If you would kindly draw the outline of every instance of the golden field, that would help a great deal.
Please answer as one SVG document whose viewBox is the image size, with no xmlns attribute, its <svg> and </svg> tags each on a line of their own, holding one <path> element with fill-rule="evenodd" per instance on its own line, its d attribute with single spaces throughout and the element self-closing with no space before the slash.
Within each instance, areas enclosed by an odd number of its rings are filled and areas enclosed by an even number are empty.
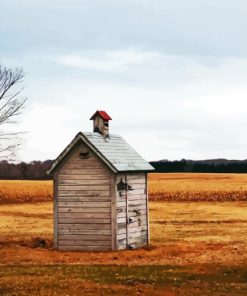
<svg viewBox="0 0 247 296">
<path fill-rule="evenodd" d="M 243 201 L 247 200 L 247 174 L 221 174 L 187 173 L 163 173 L 153 174 L 148 174 L 149 198 L 152 201 L 235 201 Z M 52 201 L 53 192 L 52 181 L 5 180 L 0 180 L 0 203 L 10 203 L 35 202 Z"/>
<path fill-rule="evenodd" d="M 160 173 L 156 174 L 149 174 L 148 182 L 149 188 L 149 196 L 150 200 L 159 201 L 157 200 L 172 201 L 243 201 L 247 200 L 247 174 L 223 174 L 189 173 Z"/>
<path fill-rule="evenodd" d="M 247 205 L 245 201 L 232 201 L 198 202 L 216 191 L 219 197 L 222 192 L 227 192 L 228 198 L 237 191 L 241 197 L 246 190 L 247 176 L 230 174 L 150 174 L 149 179 L 149 195 L 155 200 L 155 195 L 162 194 L 164 201 L 150 201 L 150 224 L 151 246 L 140 250 L 117 251 L 111 252 L 60 252 L 52 248 L 53 224 L 52 181 L 0 181 L 1 192 L 0 217 L 0 295 L 166 295 L 170 296 L 191 295 L 229 295 L 234 296 L 247 295 Z M 186 196 L 180 201 L 176 201 L 179 196 Z M 44 242 L 43 246 L 37 245 L 40 240 Z M 196 202 L 192 201 L 197 196 Z"/>
<path fill-rule="evenodd" d="M 51 201 L 53 196 L 53 192 L 52 181 L 40 181 L 18 180 L 0 180 L 0 204 L 11 203 L 34 202 Z"/>
</svg>

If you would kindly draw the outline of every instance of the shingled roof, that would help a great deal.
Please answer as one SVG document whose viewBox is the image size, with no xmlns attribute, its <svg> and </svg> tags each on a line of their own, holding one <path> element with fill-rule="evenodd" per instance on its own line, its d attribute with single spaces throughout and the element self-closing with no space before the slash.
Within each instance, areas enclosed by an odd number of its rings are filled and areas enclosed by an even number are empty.
<svg viewBox="0 0 247 296">
<path fill-rule="evenodd" d="M 57 158 L 47 172 L 49 174 L 53 172 L 62 160 L 80 140 L 87 145 L 113 172 L 142 171 L 151 171 L 155 169 L 137 153 L 123 138 L 117 135 L 110 134 L 109 138 L 105 138 L 101 135 L 97 133 L 83 132 L 85 133 L 79 132 L 69 145 L 65 149 Z"/>
</svg>

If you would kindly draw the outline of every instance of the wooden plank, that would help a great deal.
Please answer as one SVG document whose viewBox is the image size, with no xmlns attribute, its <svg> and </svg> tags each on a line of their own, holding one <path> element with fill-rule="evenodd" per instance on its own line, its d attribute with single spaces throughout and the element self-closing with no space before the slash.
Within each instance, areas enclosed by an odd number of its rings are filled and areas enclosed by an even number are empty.
<svg viewBox="0 0 247 296">
<path fill-rule="evenodd" d="M 58 229 L 61 230 L 76 230 L 74 229 L 81 230 L 88 230 L 92 229 L 99 230 L 109 230 L 111 229 L 111 225 L 109 224 L 97 224 L 93 223 L 95 224 L 58 224 Z"/>
<path fill-rule="evenodd" d="M 145 230 L 141 231 L 137 231 L 132 233 L 131 232 L 129 236 L 130 238 L 131 239 L 132 239 L 140 237 L 145 237 L 147 240 L 147 231 Z"/>
<path fill-rule="evenodd" d="M 130 208 L 132 206 L 134 206 L 138 208 L 140 206 L 144 205 L 146 209 L 146 200 L 144 199 L 138 199 L 136 200 L 130 200 L 128 201 L 129 203 Z"/>
<path fill-rule="evenodd" d="M 129 178 L 129 183 L 127 184 L 135 186 L 136 185 L 140 185 L 145 186 L 145 178 L 137 178 L 135 179 L 130 180 Z"/>
<path fill-rule="evenodd" d="M 75 159 L 85 161 L 95 159 L 93 160 L 99 161 L 96 157 L 94 153 L 88 148 L 84 147 L 85 148 L 80 148 L 73 152 L 69 157 L 69 159 Z M 89 158 L 82 158 L 80 157 L 80 153 L 86 153 L 84 152 L 88 152 L 90 153 L 86 156 Z"/>
<path fill-rule="evenodd" d="M 126 218 L 126 213 L 124 212 L 119 213 L 117 214 L 117 218 Z"/>
<path fill-rule="evenodd" d="M 135 232 L 142 231 L 143 231 L 147 229 L 147 225 L 138 226 L 140 225 L 133 227 L 132 226 L 129 230 L 129 232 L 130 234 Z"/>
<path fill-rule="evenodd" d="M 97 158 L 93 157 L 92 156 L 88 158 L 84 158 L 82 159 L 79 157 L 71 157 L 73 156 L 69 157 L 65 164 L 64 165 L 64 166 L 67 165 L 81 164 L 85 165 L 89 165 L 94 166 L 94 165 L 101 166 L 103 168 L 105 168 L 105 166 L 100 162 L 99 161 Z"/>
<path fill-rule="evenodd" d="M 138 222 L 140 218 L 141 221 L 141 225 L 143 223 L 146 223 L 146 213 L 145 215 L 137 216 L 133 216 L 129 214 L 129 218 L 131 218 L 135 221 L 133 222 Z M 117 223 L 126 223 L 126 217 L 117 217 Z M 129 223 L 130 225 L 134 223 Z"/>
<path fill-rule="evenodd" d="M 111 201 L 111 198 L 108 196 L 96 196 L 98 197 L 93 196 L 89 197 L 90 196 L 59 196 L 59 201 L 64 202 L 73 202 L 71 201 L 78 202 L 96 202 Z"/>
<path fill-rule="evenodd" d="M 131 194 L 136 194 L 137 190 L 142 190 L 140 189 L 144 190 L 145 188 L 145 184 L 132 184 L 129 182 L 128 181 L 128 185 L 132 186 L 132 190 L 129 190 L 128 193 Z"/>
<path fill-rule="evenodd" d="M 118 201 L 117 203 L 117 207 L 120 208 L 120 207 L 124 208 L 126 205 L 126 199 L 123 201 Z"/>
<path fill-rule="evenodd" d="M 95 163 L 97 164 L 91 164 L 83 163 L 77 162 L 79 163 L 67 163 L 63 165 L 63 170 L 76 169 L 78 169 L 85 170 L 85 169 L 93 171 L 95 169 L 100 169 L 105 170 L 103 166 L 99 164 Z"/>
<path fill-rule="evenodd" d="M 138 179 L 145 179 L 145 173 L 134 173 L 128 172 L 128 180 L 130 181 Z"/>
<path fill-rule="evenodd" d="M 140 206 L 133 205 L 129 205 L 129 206 L 133 212 L 134 209 L 145 210 L 146 209 L 146 205 L 138 205 Z"/>
<path fill-rule="evenodd" d="M 79 160 L 86 161 L 92 160 L 99 161 L 99 160 L 92 151 L 88 148 L 83 148 L 85 149 L 79 149 L 72 154 L 70 155 L 69 159 L 75 159 Z M 89 152 L 88 157 L 89 158 L 81 158 L 79 154 L 82 153 L 86 153 L 84 152 Z"/>
<path fill-rule="evenodd" d="M 72 223 L 81 224 L 89 224 L 93 223 L 102 224 L 110 224 L 111 222 L 111 220 L 109 219 L 97 218 L 84 218 L 86 219 L 78 218 L 63 218 L 59 217 L 58 219 L 58 223 L 69 224 L 74 224 Z"/>
<path fill-rule="evenodd" d="M 126 214 L 125 217 L 121 217 L 119 218 L 118 216 L 117 220 L 117 223 L 126 223 Z"/>
<path fill-rule="evenodd" d="M 116 219 L 117 218 L 126 218 L 126 212 L 125 211 L 123 212 L 117 213 Z"/>
<path fill-rule="evenodd" d="M 126 191 L 126 218 L 125 222 L 122 222 L 125 224 L 126 230 L 126 248 L 128 247 L 129 243 L 129 223 L 128 225 L 129 217 L 129 210 L 128 195 L 128 191 Z M 128 178 L 126 173 L 125 178 L 125 183 L 128 184 Z M 121 244 L 121 242 L 118 243 Z"/>
<path fill-rule="evenodd" d="M 59 244 L 62 246 L 109 246 L 107 247 L 111 246 L 111 241 L 105 241 L 99 240 L 101 241 L 93 240 L 88 241 L 86 240 L 63 240 L 59 239 Z"/>
<path fill-rule="evenodd" d="M 126 227 L 123 228 L 119 229 L 117 229 L 117 231 L 118 235 L 125 234 L 126 237 Z"/>
<path fill-rule="evenodd" d="M 139 210 L 138 214 L 132 210 L 130 208 L 129 212 L 129 216 L 131 217 L 135 217 L 142 216 L 146 215 L 146 209 L 142 210 Z M 120 212 L 122 213 L 118 213 L 117 216 L 119 218 L 126 217 L 125 212 Z"/>
<path fill-rule="evenodd" d="M 60 174 L 58 177 L 59 182 L 60 181 L 69 180 L 88 180 L 97 181 L 102 180 L 109 181 L 109 174 L 96 174 L 91 171 L 89 172 L 85 171 L 81 174 L 79 175 L 67 174 L 69 175 L 64 174 Z"/>
<path fill-rule="evenodd" d="M 127 212 L 126 211 L 126 207 L 117 207 L 117 213 Z"/>
<path fill-rule="evenodd" d="M 73 151 L 70 155 L 70 159 L 78 159 L 88 161 L 86 160 L 95 159 L 98 161 L 99 161 L 97 157 L 93 151 L 85 145 L 83 147 L 81 144 L 81 147 L 79 147 Z M 82 158 L 80 157 L 80 153 L 86 153 L 84 152 L 89 152 L 88 156 L 90 157 L 87 158 Z"/>
<path fill-rule="evenodd" d="M 78 159 L 69 157 L 65 162 L 64 160 L 63 166 L 62 164 L 61 169 L 68 169 L 65 167 L 69 166 L 69 169 L 73 169 L 72 165 L 84 165 L 84 167 L 96 167 L 101 169 L 105 171 L 107 171 L 108 168 L 105 168 L 107 167 L 99 163 L 95 158 L 91 158 L 90 162 L 89 159 Z"/>
<path fill-rule="evenodd" d="M 107 241 L 111 241 L 111 235 L 103 235 L 87 234 L 83 235 L 79 234 L 79 235 L 64 234 L 60 234 L 59 237 L 60 240 L 78 240 L 95 241 L 93 240 L 102 241 L 100 240 Z"/>
<path fill-rule="evenodd" d="M 53 218 L 54 216 L 53 225 L 53 232 L 54 248 L 58 248 L 58 227 L 57 229 L 58 221 L 58 200 L 57 183 L 57 176 L 55 172 L 53 183 L 53 193 L 54 197 L 53 206 Z"/>
<path fill-rule="evenodd" d="M 117 236 L 117 240 L 127 239 L 126 238 L 126 231 L 125 233 L 119 234 Z"/>
<path fill-rule="evenodd" d="M 98 179 L 94 180 L 90 179 L 80 179 L 78 180 L 74 179 L 70 180 L 67 179 L 63 180 L 59 180 L 58 183 L 59 186 L 64 185 L 86 185 L 88 186 L 95 185 L 99 186 L 106 185 L 110 186 L 110 180 L 106 179 Z"/>
<path fill-rule="evenodd" d="M 130 239 L 130 244 L 137 244 L 135 243 L 139 244 L 138 243 L 142 244 L 146 244 L 147 242 L 147 236 L 145 236 L 147 235 L 133 238 Z"/>
<path fill-rule="evenodd" d="M 111 230 L 103 230 L 87 229 L 83 230 L 79 229 L 72 229 L 74 230 L 68 229 L 60 229 L 58 235 L 111 235 Z"/>
<path fill-rule="evenodd" d="M 129 232 L 133 231 L 131 232 L 143 229 L 145 229 L 146 226 L 147 228 L 147 223 L 145 222 L 143 222 L 140 226 L 138 222 L 134 222 L 134 223 L 129 224 L 129 228 L 128 226 Z M 126 227 L 126 223 L 119 223 L 117 224 L 118 230 L 123 229 L 127 228 Z"/>
<path fill-rule="evenodd" d="M 111 250 L 111 246 L 59 246 L 59 250 L 64 251 L 109 251 Z"/>
<path fill-rule="evenodd" d="M 73 207 L 80 208 L 78 207 L 87 208 L 91 208 L 89 207 L 96 208 L 110 208 L 110 202 L 99 202 L 95 201 L 89 202 L 79 202 L 73 201 L 67 202 L 63 202 L 59 200 L 58 205 L 58 207 L 67 207 L 71 208 Z"/>
<path fill-rule="evenodd" d="M 132 191 L 128 191 L 128 195 L 131 196 L 131 195 L 135 195 L 139 194 L 137 195 L 145 194 L 145 188 L 141 188 L 143 189 L 135 189 Z"/>
<path fill-rule="evenodd" d="M 130 224 L 129 225 L 129 229 L 132 228 L 140 227 L 145 226 L 147 226 L 147 222 L 145 221 L 141 221 L 140 225 L 139 226 L 139 222 L 134 222 Z"/>
<path fill-rule="evenodd" d="M 61 175 L 80 175 L 87 174 L 89 173 L 89 169 L 88 171 L 86 171 L 82 169 L 61 169 Z M 91 171 L 90 169 L 91 173 L 91 174 L 95 175 L 100 174 L 100 175 L 105 174 L 105 176 L 110 176 L 109 172 L 102 169 L 94 169 L 92 173 L 92 169 Z"/>
<path fill-rule="evenodd" d="M 75 164 L 72 164 L 64 166 L 61 169 L 61 171 L 64 175 L 64 171 L 71 171 L 69 170 L 78 171 L 82 171 L 82 172 L 91 174 L 95 172 L 96 171 L 101 173 L 99 174 L 106 174 L 107 176 L 108 172 L 109 174 L 108 169 L 98 165 L 83 165 Z"/>
<path fill-rule="evenodd" d="M 90 219 L 97 219 L 102 218 L 104 219 L 111 218 L 111 214 L 110 212 L 106 213 L 97 213 L 99 212 L 91 213 L 73 213 L 69 212 L 71 213 L 60 213 L 59 216 L 60 220 L 62 218 L 70 218 L 74 219 L 78 218 L 83 219 L 89 218 Z"/>
<path fill-rule="evenodd" d="M 58 195 L 61 196 L 88 196 L 88 197 L 92 196 L 97 197 L 97 196 L 108 197 L 110 196 L 110 192 L 109 191 L 105 191 L 89 190 L 59 190 Z"/>
<path fill-rule="evenodd" d="M 82 153 L 80 152 L 78 152 L 78 157 L 74 157 L 73 155 L 69 157 L 65 164 L 86 164 L 95 165 L 93 164 L 101 165 L 103 166 L 102 162 L 97 158 L 93 156 L 92 155 L 87 158 L 80 158 L 80 157 L 79 153 Z"/>
<path fill-rule="evenodd" d="M 125 230 L 126 234 L 127 232 L 126 227 L 126 223 L 118 223 L 117 226 L 118 232 L 119 234 L 119 230 Z"/>
<path fill-rule="evenodd" d="M 128 199 L 131 201 L 132 200 L 146 200 L 146 195 L 144 194 L 130 194 L 132 195 L 128 195 Z M 122 197 L 118 196 L 117 199 L 117 201 L 121 202 L 122 200 L 122 202 L 125 201 L 125 197 L 121 196 Z"/>
<path fill-rule="evenodd" d="M 117 249 L 117 245 L 116 230 L 117 226 L 116 217 L 117 213 L 116 196 L 116 184 L 115 182 L 116 178 L 114 174 L 112 174 L 111 177 L 111 225 L 112 235 L 111 242 L 112 250 L 116 250 Z"/>
<path fill-rule="evenodd" d="M 105 191 L 109 192 L 110 188 L 110 186 L 108 185 L 101 185 L 98 184 L 94 185 L 59 185 L 58 188 L 59 192 L 66 191 L 99 191 Z"/>
<path fill-rule="evenodd" d="M 141 209 L 134 207 L 129 210 L 130 215 L 134 216 L 145 215 L 146 215 L 146 206 L 142 209 Z M 137 211 L 139 212 L 136 212 Z"/>
<path fill-rule="evenodd" d="M 143 227 L 137 231 L 132 231 L 131 234 L 133 236 L 137 236 L 135 237 L 139 236 L 143 236 L 147 234 L 147 229 L 144 227 Z"/>
<path fill-rule="evenodd" d="M 125 202 L 125 196 L 120 196 L 118 193 L 117 195 L 117 202 Z"/>
<path fill-rule="evenodd" d="M 58 213 L 111 213 L 110 208 L 58 208 Z"/>
<path fill-rule="evenodd" d="M 125 246 L 125 250 L 127 248 L 128 242 L 127 244 L 127 239 L 126 238 L 124 239 L 119 239 L 118 242 L 118 246 L 122 246 L 120 245 Z"/>
<path fill-rule="evenodd" d="M 102 162 L 98 156 L 97 156 L 93 153 L 89 151 L 89 154 L 87 158 L 81 158 L 80 153 L 83 153 L 83 151 L 81 150 L 76 151 L 76 152 L 69 155 L 64 163 L 65 164 L 74 164 L 78 163 L 93 164 L 102 164 Z"/>
<path fill-rule="evenodd" d="M 135 212 L 131 211 L 129 211 L 129 217 L 144 219 L 146 219 L 146 212 L 145 210 L 141 210 L 143 211 L 139 213 L 141 214 L 136 214 Z M 126 214 L 125 213 L 121 213 L 117 215 L 117 218 L 125 218 L 126 216 Z"/>
<path fill-rule="evenodd" d="M 146 212 L 145 214 L 137 216 L 130 216 L 132 217 L 136 220 L 134 221 L 139 221 L 140 218 L 141 221 L 141 225 L 144 224 L 148 223 L 147 222 Z"/>
<path fill-rule="evenodd" d="M 130 201 L 134 200 L 132 201 L 139 200 L 146 200 L 146 195 L 144 194 L 139 194 L 135 195 L 133 194 L 128 197 Z"/>
<path fill-rule="evenodd" d="M 148 194 L 148 184 L 147 177 L 148 179 L 148 175 L 146 172 L 145 176 L 146 186 L 146 212 L 147 230 L 147 244 L 150 244 L 150 232 L 149 217 L 149 206 L 148 201 L 149 203 Z"/>
</svg>

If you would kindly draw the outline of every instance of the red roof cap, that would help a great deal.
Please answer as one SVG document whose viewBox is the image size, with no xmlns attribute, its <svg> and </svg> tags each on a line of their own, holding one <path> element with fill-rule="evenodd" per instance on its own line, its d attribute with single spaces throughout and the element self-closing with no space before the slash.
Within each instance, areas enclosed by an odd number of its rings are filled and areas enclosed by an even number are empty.
<svg viewBox="0 0 247 296">
<path fill-rule="evenodd" d="M 103 119 L 107 121 L 112 120 L 112 118 L 104 111 L 97 110 L 92 116 L 90 119 L 91 120 L 92 120 L 98 115 L 102 117 Z"/>
</svg>

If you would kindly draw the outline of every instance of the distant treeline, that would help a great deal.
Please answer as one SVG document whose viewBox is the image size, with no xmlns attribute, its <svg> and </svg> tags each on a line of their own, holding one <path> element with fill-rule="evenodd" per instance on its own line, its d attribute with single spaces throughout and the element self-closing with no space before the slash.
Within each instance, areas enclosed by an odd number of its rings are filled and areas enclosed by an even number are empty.
<svg viewBox="0 0 247 296">
<path fill-rule="evenodd" d="M 247 173 L 247 160 L 240 161 L 238 160 L 214 159 L 215 160 L 202 160 L 196 161 L 183 159 L 179 161 L 167 161 L 169 160 L 153 161 L 149 163 L 155 168 L 155 172 L 186 172 L 209 173 Z M 6 161 L 0 161 L 0 179 L 24 179 L 33 180 L 51 179 L 51 177 L 46 175 L 46 171 L 50 166 L 53 160 L 47 160 L 45 161 L 33 161 L 29 163 L 24 162 L 18 163 L 9 163 Z"/>
<path fill-rule="evenodd" d="M 39 180 L 46 179 L 50 179 L 52 178 L 46 175 L 46 171 L 51 164 L 52 162 L 51 160 L 47 160 L 43 162 L 41 161 L 33 161 L 29 163 L 23 162 L 15 164 L 13 163 L 9 163 L 6 161 L 1 161 L 0 164 L 0 179 L 34 179 Z"/>
<path fill-rule="evenodd" d="M 155 168 L 155 172 L 187 172 L 208 173 L 247 173 L 247 160 L 241 160 L 243 161 L 237 160 L 216 159 L 210 160 L 202 160 L 196 161 L 183 159 L 179 161 L 171 161 L 165 160 L 149 162 Z"/>
</svg>

